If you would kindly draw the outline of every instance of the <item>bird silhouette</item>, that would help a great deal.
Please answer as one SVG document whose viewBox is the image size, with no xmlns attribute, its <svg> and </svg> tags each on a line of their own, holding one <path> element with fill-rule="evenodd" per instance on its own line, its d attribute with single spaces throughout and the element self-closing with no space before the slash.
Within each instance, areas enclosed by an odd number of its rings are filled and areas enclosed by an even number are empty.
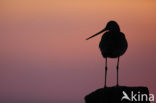
<svg viewBox="0 0 156 103">
<path fill-rule="evenodd" d="M 118 82 L 118 78 L 119 64 L 119 60 L 120 56 L 121 56 L 126 52 L 128 45 L 127 41 L 124 34 L 121 31 L 120 33 L 120 28 L 118 24 L 116 23 L 118 22 L 113 21 L 109 21 L 104 29 L 92 36 L 86 39 L 87 40 L 88 40 L 104 32 L 105 32 L 102 37 L 99 45 L 100 50 L 102 55 L 105 59 L 105 83 L 104 87 L 106 87 L 107 73 L 107 58 L 118 58 L 117 63 L 117 86 L 119 85 Z"/>
</svg>

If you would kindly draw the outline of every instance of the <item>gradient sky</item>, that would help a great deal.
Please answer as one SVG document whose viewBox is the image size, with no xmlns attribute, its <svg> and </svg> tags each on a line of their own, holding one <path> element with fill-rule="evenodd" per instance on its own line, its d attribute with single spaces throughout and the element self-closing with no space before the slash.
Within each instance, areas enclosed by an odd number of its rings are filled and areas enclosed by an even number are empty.
<svg viewBox="0 0 156 103">
<path fill-rule="evenodd" d="M 104 28 L 106 24 L 109 20 L 114 20 L 119 23 L 121 30 L 125 34 L 128 41 L 128 49 L 124 56 L 121 57 L 120 62 L 120 85 L 139 86 L 146 86 L 149 88 L 150 92 L 156 94 L 156 42 L 156 0 L 79 0 L 0 0 L 0 102 L 5 103 L 80 103 L 84 103 L 84 96 L 94 90 L 103 87 L 104 83 L 104 70 L 105 62 L 100 53 L 98 46 L 102 34 L 88 41 L 84 40 L 88 37 Z M 113 87 L 116 83 L 116 59 L 108 59 L 108 85 Z"/>
</svg>

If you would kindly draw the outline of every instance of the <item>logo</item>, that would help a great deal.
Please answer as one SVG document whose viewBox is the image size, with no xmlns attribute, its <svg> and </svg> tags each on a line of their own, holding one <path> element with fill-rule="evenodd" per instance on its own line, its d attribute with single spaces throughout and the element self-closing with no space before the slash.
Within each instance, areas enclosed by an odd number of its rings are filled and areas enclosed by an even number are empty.
<svg viewBox="0 0 156 103">
<path fill-rule="evenodd" d="M 142 94 L 139 92 L 135 94 L 132 90 L 131 93 L 130 98 L 129 95 L 124 91 L 122 92 L 123 96 L 121 99 L 121 101 L 125 100 L 132 101 L 149 101 L 153 102 L 154 100 L 154 94 L 148 94 L 150 95 L 146 94 Z"/>
<path fill-rule="evenodd" d="M 124 96 L 122 97 L 121 101 L 124 99 L 131 101 L 129 97 L 128 96 L 124 90 L 123 92 L 122 92 Z"/>
</svg>

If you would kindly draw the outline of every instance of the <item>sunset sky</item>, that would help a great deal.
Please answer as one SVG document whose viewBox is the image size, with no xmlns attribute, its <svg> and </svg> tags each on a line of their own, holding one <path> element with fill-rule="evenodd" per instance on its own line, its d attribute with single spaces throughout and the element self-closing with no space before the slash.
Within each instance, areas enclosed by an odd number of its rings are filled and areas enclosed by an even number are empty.
<svg viewBox="0 0 156 103">
<path fill-rule="evenodd" d="M 156 95 L 156 23 L 156 0 L 0 0 L 0 102 L 3 103 L 84 103 L 84 96 L 95 90 L 104 86 L 104 73 L 105 61 L 100 52 L 98 46 L 102 34 L 87 41 L 85 39 L 103 29 L 108 21 L 113 20 L 117 21 L 121 30 L 125 35 L 128 41 L 128 50 L 120 59 L 119 85 L 138 86 L 146 86 L 149 88 L 150 92 Z M 112 86 L 116 85 L 116 59 L 108 59 L 108 86 Z"/>
</svg>

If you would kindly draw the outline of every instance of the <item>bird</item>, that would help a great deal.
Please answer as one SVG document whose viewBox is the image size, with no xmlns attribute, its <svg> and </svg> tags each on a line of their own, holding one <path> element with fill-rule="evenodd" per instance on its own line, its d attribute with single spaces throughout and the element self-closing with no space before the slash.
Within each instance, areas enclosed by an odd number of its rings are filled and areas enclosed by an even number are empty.
<svg viewBox="0 0 156 103">
<path fill-rule="evenodd" d="M 120 30 L 120 28 L 117 22 L 113 20 L 109 21 L 106 25 L 106 27 L 99 32 L 88 38 L 85 40 L 88 40 L 104 32 L 104 34 L 103 34 L 100 42 L 99 45 L 100 50 L 102 55 L 105 59 L 105 82 L 104 87 L 107 87 L 106 83 L 107 77 L 107 58 L 117 58 L 117 67 L 116 65 L 117 73 L 117 82 L 116 86 L 118 87 L 119 85 L 118 81 L 119 75 L 118 76 L 119 72 L 119 60 L 120 56 L 122 56 L 126 51 L 128 47 L 128 43 L 124 33 L 123 34 Z"/>
</svg>

